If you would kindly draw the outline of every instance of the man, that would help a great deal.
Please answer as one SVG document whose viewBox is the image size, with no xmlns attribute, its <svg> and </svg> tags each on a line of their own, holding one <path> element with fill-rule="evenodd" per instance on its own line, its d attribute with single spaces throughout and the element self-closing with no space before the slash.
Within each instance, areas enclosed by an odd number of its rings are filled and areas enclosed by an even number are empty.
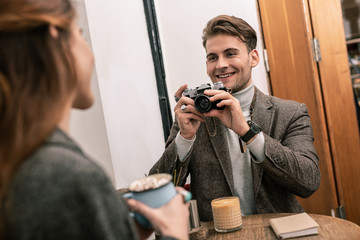
<svg viewBox="0 0 360 240">
<path fill-rule="evenodd" d="M 217 107 L 226 107 L 222 110 L 216 109 L 201 114 L 194 105 L 194 100 L 181 95 L 188 85 L 181 86 L 175 94 L 178 101 L 174 110 L 176 118 L 163 154 L 159 161 L 151 168 L 150 173 L 165 172 L 173 174 L 175 178 L 175 183 L 184 184 L 189 173 L 191 178 L 191 191 L 198 204 L 200 218 L 203 222 L 212 220 L 212 215 L 210 201 L 216 198 L 227 196 L 238 196 L 240 200 L 242 215 L 279 212 L 300 212 L 304 211 L 294 196 L 307 197 L 317 190 L 320 184 L 320 174 L 317 155 L 313 143 L 312 128 L 306 105 L 265 95 L 255 87 L 251 78 L 251 71 L 259 62 L 259 55 L 256 49 L 257 38 L 254 29 L 243 20 L 235 17 L 222 15 L 211 19 L 203 31 L 203 42 L 206 52 L 207 73 L 213 83 L 222 82 L 227 89 L 231 89 L 231 93 L 221 90 L 210 89 L 204 92 L 213 102 L 218 101 Z"/>
</svg>

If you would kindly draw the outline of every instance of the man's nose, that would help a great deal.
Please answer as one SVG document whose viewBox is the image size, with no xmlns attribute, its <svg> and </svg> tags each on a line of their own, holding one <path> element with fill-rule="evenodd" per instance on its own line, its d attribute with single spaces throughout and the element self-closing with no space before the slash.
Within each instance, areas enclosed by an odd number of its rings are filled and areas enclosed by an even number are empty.
<svg viewBox="0 0 360 240">
<path fill-rule="evenodd" d="M 225 58 L 220 56 L 218 59 L 216 67 L 218 69 L 222 69 L 228 67 L 228 63 L 226 59 Z"/>
</svg>

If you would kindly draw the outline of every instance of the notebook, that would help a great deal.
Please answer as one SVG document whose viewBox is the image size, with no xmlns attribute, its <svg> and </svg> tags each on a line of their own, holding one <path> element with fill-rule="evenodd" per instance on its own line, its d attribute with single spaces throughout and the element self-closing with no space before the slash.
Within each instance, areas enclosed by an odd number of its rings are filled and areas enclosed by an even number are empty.
<svg viewBox="0 0 360 240">
<path fill-rule="evenodd" d="M 288 216 L 276 218 L 272 218 L 269 222 L 272 228 L 279 239 L 284 239 L 297 237 L 311 235 L 318 234 L 318 228 L 319 226 L 317 222 L 306 213 L 299 213 L 301 214 L 296 214 Z"/>
</svg>

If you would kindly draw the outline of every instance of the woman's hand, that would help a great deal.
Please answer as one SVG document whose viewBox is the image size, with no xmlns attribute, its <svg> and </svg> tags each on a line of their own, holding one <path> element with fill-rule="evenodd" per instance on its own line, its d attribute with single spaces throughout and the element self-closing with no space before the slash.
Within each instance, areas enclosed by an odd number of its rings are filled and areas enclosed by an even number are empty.
<svg viewBox="0 0 360 240">
<path fill-rule="evenodd" d="M 140 202 L 133 199 L 128 199 L 127 201 L 129 206 L 132 210 L 140 213 L 146 218 L 150 221 L 155 230 L 163 236 L 168 236 L 183 240 L 188 240 L 188 232 L 189 210 L 189 203 L 185 203 L 183 195 L 178 193 L 176 196 L 165 205 L 159 208 L 152 208 Z M 140 228 L 140 233 L 144 238 L 146 234 L 141 234 L 149 230 L 139 226 Z M 184 190 L 183 188 L 177 187 L 178 190 Z"/>
</svg>

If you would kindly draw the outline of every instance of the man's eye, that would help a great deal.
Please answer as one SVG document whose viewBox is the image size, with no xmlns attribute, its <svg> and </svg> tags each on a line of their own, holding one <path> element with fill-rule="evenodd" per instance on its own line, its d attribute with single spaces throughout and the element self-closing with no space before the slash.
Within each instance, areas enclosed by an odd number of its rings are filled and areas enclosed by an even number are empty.
<svg viewBox="0 0 360 240">
<path fill-rule="evenodd" d="M 234 52 L 228 52 L 227 55 L 229 57 L 236 55 Z"/>
<path fill-rule="evenodd" d="M 216 59 L 216 57 L 214 56 L 209 56 L 207 59 L 207 61 L 212 62 L 210 61 L 215 61 Z"/>
</svg>

